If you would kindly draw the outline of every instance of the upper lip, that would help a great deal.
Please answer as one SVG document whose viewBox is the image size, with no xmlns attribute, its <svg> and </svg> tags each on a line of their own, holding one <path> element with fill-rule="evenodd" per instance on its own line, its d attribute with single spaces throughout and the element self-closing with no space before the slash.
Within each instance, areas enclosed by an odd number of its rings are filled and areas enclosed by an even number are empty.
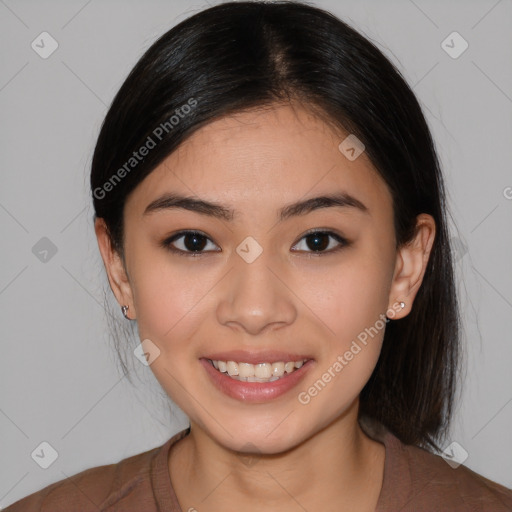
<svg viewBox="0 0 512 512">
<path fill-rule="evenodd" d="M 307 360 L 312 358 L 310 355 L 272 350 L 261 351 L 257 352 L 250 352 L 242 350 L 236 350 L 234 351 L 213 353 L 203 357 L 207 359 L 214 360 L 241 362 L 256 364 L 266 362 L 270 363 L 275 362 L 291 362 Z"/>
</svg>

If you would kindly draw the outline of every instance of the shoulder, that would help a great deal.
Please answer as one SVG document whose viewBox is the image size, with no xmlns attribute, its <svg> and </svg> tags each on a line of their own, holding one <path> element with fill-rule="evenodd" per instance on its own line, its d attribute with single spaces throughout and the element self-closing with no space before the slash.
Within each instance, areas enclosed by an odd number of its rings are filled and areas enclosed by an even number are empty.
<svg viewBox="0 0 512 512">
<path fill-rule="evenodd" d="M 404 444 L 389 432 L 386 436 L 386 448 L 393 452 L 392 459 L 394 466 L 389 468 L 390 473 L 394 471 L 401 476 L 402 482 L 407 482 L 407 490 L 404 496 L 404 510 L 420 510 L 481 511 L 503 512 L 512 510 L 512 490 L 486 478 L 463 465 L 453 467 L 442 457 L 415 446 Z"/>
<path fill-rule="evenodd" d="M 77 511 L 84 512 L 106 510 L 130 497 L 131 504 L 137 501 L 136 497 L 151 494 L 151 488 L 150 475 L 152 463 L 156 456 L 170 444 L 170 440 L 163 445 L 124 459 L 117 463 L 90 468 L 67 478 L 61 480 L 25 497 L 6 508 L 4 512 L 70 512 Z M 133 510 L 128 507 L 122 510 Z"/>
<path fill-rule="evenodd" d="M 486 478 L 463 465 L 450 464 L 441 456 L 430 452 L 418 446 L 405 444 L 382 424 L 374 419 L 365 416 L 360 419 L 360 425 L 368 436 L 384 444 L 386 449 L 383 484 L 375 512 L 429 512 L 433 511 L 440 512 L 501 512 L 512 511 L 512 490 Z"/>
</svg>

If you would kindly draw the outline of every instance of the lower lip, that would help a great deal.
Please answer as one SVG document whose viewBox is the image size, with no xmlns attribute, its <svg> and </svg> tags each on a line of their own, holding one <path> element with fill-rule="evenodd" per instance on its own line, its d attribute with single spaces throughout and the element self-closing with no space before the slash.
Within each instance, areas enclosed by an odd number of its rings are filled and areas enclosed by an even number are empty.
<svg viewBox="0 0 512 512">
<path fill-rule="evenodd" d="M 200 361 L 203 366 L 217 388 L 225 394 L 233 398 L 244 402 L 261 403 L 274 399 L 286 393 L 298 384 L 304 377 L 315 361 L 309 360 L 301 367 L 275 381 L 262 383 L 256 382 L 245 382 L 233 379 L 225 373 L 222 373 L 215 369 L 207 359 L 201 358 Z"/>
</svg>

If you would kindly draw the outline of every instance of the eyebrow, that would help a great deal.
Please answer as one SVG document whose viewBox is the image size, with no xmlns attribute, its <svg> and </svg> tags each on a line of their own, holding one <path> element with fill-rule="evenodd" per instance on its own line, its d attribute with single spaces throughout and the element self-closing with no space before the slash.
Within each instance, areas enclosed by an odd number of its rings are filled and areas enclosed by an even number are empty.
<svg viewBox="0 0 512 512">
<path fill-rule="evenodd" d="M 183 209 L 228 221 L 231 221 L 238 212 L 218 203 L 198 199 L 192 196 L 184 196 L 174 193 L 167 193 L 153 201 L 145 208 L 143 216 L 159 211 L 165 211 L 175 209 Z M 358 199 L 345 192 L 337 192 L 339 193 L 329 194 L 311 198 L 293 203 L 285 206 L 278 211 L 280 222 L 294 216 L 301 216 L 322 208 L 336 207 L 351 208 L 355 210 L 369 215 L 369 209 Z"/>
</svg>

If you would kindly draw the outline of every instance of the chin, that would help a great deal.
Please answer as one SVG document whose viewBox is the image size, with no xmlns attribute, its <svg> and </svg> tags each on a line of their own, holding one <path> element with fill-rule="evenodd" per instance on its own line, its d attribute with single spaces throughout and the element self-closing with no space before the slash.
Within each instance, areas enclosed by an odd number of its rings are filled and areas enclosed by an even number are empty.
<svg viewBox="0 0 512 512">
<path fill-rule="evenodd" d="M 249 421 L 244 424 L 230 425 L 223 425 L 225 429 L 217 425 L 211 425 L 212 429 L 208 430 L 209 434 L 218 443 L 228 449 L 248 454 L 278 454 L 291 449 L 302 443 L 309 435 L 309 429 L 304 425 L 296 423 L 291 423 L 293 412 L 288 419 L 283 420 L 287 415 L 265 424 L 256 425 L 254 421 Z M 290 424 L 285 425 L 288 420 Z"/>
</svg>

